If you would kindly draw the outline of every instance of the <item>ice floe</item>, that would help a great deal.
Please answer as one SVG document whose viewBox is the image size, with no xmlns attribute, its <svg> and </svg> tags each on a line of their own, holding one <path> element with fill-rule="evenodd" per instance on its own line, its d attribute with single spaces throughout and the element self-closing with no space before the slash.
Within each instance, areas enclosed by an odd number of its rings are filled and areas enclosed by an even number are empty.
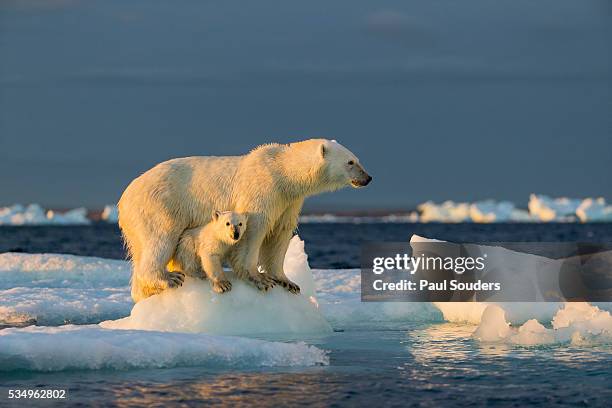
<svg viewBox="0 0 612 408">
<path fill-rule="evenodd" d="M 107 369 L 164 368 L 182 366 L 204 366 L 216 368 L 280 367 L 325 365 L 329 364 L 329 359 L 325 351 L 302 342 L 290 343 L 196 333 L 176 333 L 130 330 L 108 330 L 96 325 L 67 325 L 58 327 L 43 327 L 11 328 L 0 330 L 0 371 L 58 371 L 76 369 Z"/>
</svg>

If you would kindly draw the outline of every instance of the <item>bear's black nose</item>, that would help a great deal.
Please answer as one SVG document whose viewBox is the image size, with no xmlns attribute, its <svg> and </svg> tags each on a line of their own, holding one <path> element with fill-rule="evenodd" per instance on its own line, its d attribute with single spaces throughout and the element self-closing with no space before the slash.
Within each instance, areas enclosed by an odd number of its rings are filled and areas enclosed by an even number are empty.
<svg viewBox="0 0 612 408">
<path fill-rule="evenodd" d="M 236 240 L 239 238 L 239 233 L 238 231 L 234 231 L 233 234 L 233 239 Z"/>
<path fill-rule="evenodd" d="M 368 175 L 368 176 L 364 185 L 365 185 L 369 184 L 372 180 L 373 179 L 372 176 Z"/>
</svg>

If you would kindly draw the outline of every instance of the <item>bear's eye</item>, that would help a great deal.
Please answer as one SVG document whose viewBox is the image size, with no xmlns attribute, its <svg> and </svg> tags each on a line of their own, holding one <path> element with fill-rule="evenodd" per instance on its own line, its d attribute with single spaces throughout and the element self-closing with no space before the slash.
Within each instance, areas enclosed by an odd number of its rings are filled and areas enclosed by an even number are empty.
<svg viewBox="0 0 612 408">
<path fill-rule="evenodd" d="M 354 161 L 353 160 L 349 160 L 351 161 L 348 161 L 348 165 L 352 165 L 350 166 L 354 165 Z"/>
<path fill-rule="evenodd" d="M 229 226 L 231 224 L 228 222 L 226 222 L 226 226 Z"/>
<path fill-rule="evenodd" d="M 239 225 L 240 226 L 244 225 L 240 222 Z"/>
</svg>

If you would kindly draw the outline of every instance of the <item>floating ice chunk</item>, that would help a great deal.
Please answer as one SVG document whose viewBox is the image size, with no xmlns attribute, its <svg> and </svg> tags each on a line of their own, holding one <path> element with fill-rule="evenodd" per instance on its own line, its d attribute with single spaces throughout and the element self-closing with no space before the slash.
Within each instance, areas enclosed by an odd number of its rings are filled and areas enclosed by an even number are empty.
<svg viewBox="0 0 612 408">
<path fill-rule="evenodd" d="M 553 221 L 574 221 L 577 208 L 578 208 L 582 201 L 578 199 L 562 198 L 556 198 L 554 199 L 544 195 L 531 194 L 528 205 L 529 211 L 532 217 L 540 221 L 548 222 Z"/>
<path fill-rule="evenodd" d="M 113 329 L 129 329 L 217 334 L 230 335 L 263 335 L 326 334 L 332 332 L 331 328 L 312 300 L 305 295 L 294 295 L 279 287 L 275 287 L 266 293 L 262 293 L 252 286 L 240 280 L 233 280 L 232 290 L 223 294 L 214 293 L 208 281 L 187 278 L 181 288 L 166 291 L 141 301 L 134 306 L 129 317 L 117 320 L 101 322 L 101 327 Z"/>
<path fill-rule="evenodd" d="M 118 210 L 116 205 L 106 205 L 103 210 L 102 214 L 101 215 L 101 219 L 109 223 L 117 223 L 118 221 Z"/>
<path fill-rule="evenodd" d="M 574 344 L 612 343 L 612 317 L 608 311 L 604 311 L 595 306 L 585 303 L 566 303 L 564 307 L 558 311 L 552 320 L 552 329 L 547 328 L 535 319 L 531 319 L 516 329 L 509 327 L 502 308 L 496 305 L 489 305 L 483 314 L 482 320 L 472 337 L 484 342 L 502 342 L 527 346 L 570 342 Z"/>
<path fill-rule="evenodd" d="M 68 325 L 59 327 L 31 327 L 19 329 L 12 328 L 0 330 L 0 371 L 30 370 L 35 371 L 58 371 L 74 369 L 108 369 L 161 368 L 183 366 L 230 367 L 280 367 L 326 365 L 330 362 L 325 351 L 303 343 L 293 343 L 273 342 L 246 338 L 215 336 L 207 334 L 165 333 L 147 331 L 125 330 L 107 330 L 97 326 L 80 326 Z"/>
<path fill-rule="evenodd" d="M 512 267 L 512 273 L 513 279 L 525 275 L 524 279 L 528 279 L 531 271 L 540 269 L 544 267 L 549 267 L 554 271 L 560 269 L 555 265 L 558 261 L 539 256 L 517 252 L 500 247 L 487 247 L 487 254 L 498 260 L 504 259 L 503 264 Z M 505 317 L 514 324 L 523 323 L 534 317 L 546 321 L 550 320 L 562 304 L 551 302 L 498 302 L 497 304 L 505 309 Z M 458 323 L 480 324 L 484 311 L 490 303 L 482 302 L 434 302 L 435 306 L 442 312 L 445 321 Z M 427 242 L 445 242 L 414 235 L 410 239 L 411 244 Z"/>
<path fill-rule="evenodd" d="M 132 310 L 130 316 L 119 320 L 102 322 L 101 326 L 114 329 L 131 329 L 182 332 L 200 332 L 229 335 L 310 334 L 324 334 L 332 332 L 331 328 L 319 310 L 315 296 L 312 274 L 307 262 L 307 257 L 303 250 L 303 242 L 296 236 L 291 241 L 285 259 L 285 269 L 289 278 L 298 284 L 303 289 L 299 295 L 292 294 L 280 287 L 275 287 L 264 294 L 243 281 L 230 278 L 233 282 L 232 290 L 223 294 L 213 292 L 208 281 L 188 278 L 180 288 L 168 290 L 137 303 Z"/>
<path fill-rule="evenodd" d="M 557 342 L 554 331 L 546 328 L 535 319 L 531 319 L 518 328 L 518 333 L 510 337 L 510 341 L 515 344 L 526 345 L 552 344 Z"/>
<path fill-rule="evenodd" d="M 476 338 L 482 341 L 486 341 L 495 342 L 504 339 L 509 336 L 511 330 L 508 323 L 506 322 L 504 310 L 500 307 L 496 305 L 489 305 L 482 314 L 481 323 L 473 335 Z"/>
<path fill-rule="evenodd" d="M 608 222 L 612 221 L 612 205 L 607 205 L 606 201 L 602 198 L 592 199 L 594 198 L 588 198 L 583 200 L 576 210 L 576 214 L 581 222 Z"/>
<path fill-rule="evenodd" d="M 64 213 L 57 213 L 51 210 L 45 212 L 41 206 L 37 204 L 31 204 L 24 208 L 21 204 L 16 204 L 10 207 L 0 208 L 0 225 L 66 225 L 85 225 L 91 223 L 87 217 L 87 210 L 84 208 L 79 208 L 68 211 Z"/>
</svg>

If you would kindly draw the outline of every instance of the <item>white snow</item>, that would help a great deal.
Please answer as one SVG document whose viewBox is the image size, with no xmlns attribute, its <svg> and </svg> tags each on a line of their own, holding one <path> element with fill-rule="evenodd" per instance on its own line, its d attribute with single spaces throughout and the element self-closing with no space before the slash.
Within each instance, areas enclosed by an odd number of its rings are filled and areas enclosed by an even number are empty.
<svg viewBox="0 0 612 408">
<path fill-rule="evenodd" d="M 108 330 L 95 325 L 78 326 L 68 325 L 57 327 L 39 327 L 33 326 L 19 329 L 13 328 L 0 330 L 0 371 L 28 370 L 33 371 L 57 371 L 73 369 L 105 369 L 162 368 L 181 366 L 233 367 L 253 367 L 304 366 L 325 365 L 329 364 L 329 359 L 325 351 L 301 342 L 295 343 L 274 342 L 245 338 L 185 333 L 164 333 L 148 331 L 126 330 Z"/>
<path fill-rule="evenodd" d="M 109 223 L 117 223 L 118 221 L 118 210 L 116 206 L 117 205 L 106 205 L 103 210 L 102 214 L 101 215 L 101 219 Z"/>
<path fill-rule="evenodd" d="M 0 225 L 86 225 L 91 223 L 87 216 L 87 210 L 84 208 L 76 208 L 63 213 L 58 213 L 51 210 L 45 211 L 39 204 L 31 204 L 26 207 L 16 204 L 9 207 L 4 207 L 0 208 Z"/>
</svg>

